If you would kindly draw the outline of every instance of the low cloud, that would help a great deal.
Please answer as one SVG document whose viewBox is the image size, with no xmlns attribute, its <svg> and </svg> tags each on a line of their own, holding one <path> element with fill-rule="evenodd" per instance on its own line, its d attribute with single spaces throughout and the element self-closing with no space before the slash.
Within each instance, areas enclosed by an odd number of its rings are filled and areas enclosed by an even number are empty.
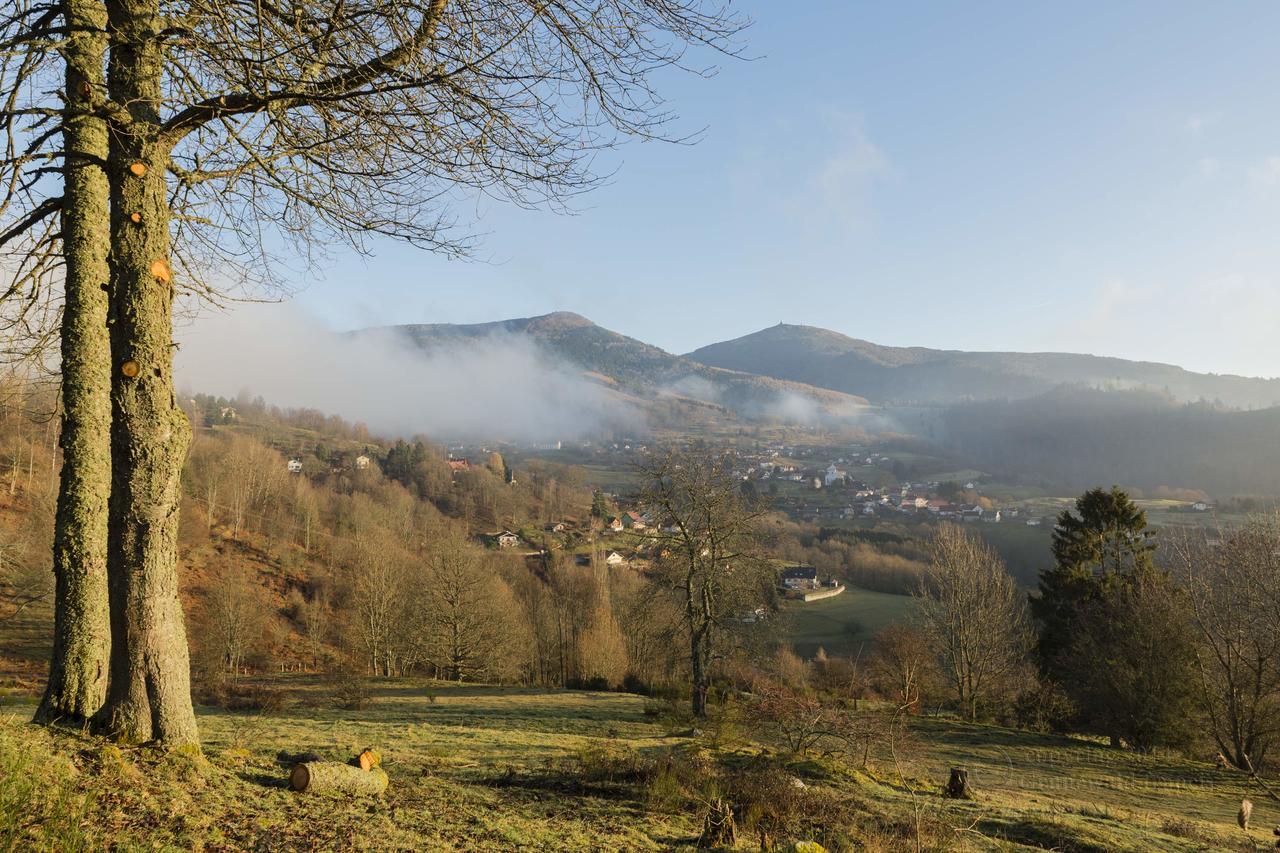
<svg viewBox="0 0 1280 853">
<path fill-rule="evenodd" d="M 626 423 L 634 430 L 637 413 L 613 394 L 525 338 L 511 336 L 479 338 L 425 352 L 393 330 L 374 330 L 353 334 L 336 333 L 294 304 L 246 305 L 228 313 L 204 316 L 177 332 L 181 347 L 175 362 L 178 382 L 193 391 L 231 397 L 245 390 L 285 409 L 307 407 L 366 423 L 375 433 L 390 436 L 426 435 L 435 439 L 542 441 L 580 438 Z"/>
</svg>

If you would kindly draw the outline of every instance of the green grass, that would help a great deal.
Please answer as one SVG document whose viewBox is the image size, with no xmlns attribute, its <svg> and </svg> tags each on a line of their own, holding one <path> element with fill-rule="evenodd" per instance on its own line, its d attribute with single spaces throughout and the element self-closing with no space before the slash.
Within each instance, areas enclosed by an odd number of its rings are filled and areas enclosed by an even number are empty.
<svg viewBox="0 0 1280 853">
<path fill-rule="evenodd" d="M 670 737 L 673 720 L 647 714 L 648 700 L 633 695 L 464 686 L 407 680 L 379 682 L 369 706 L 356 712 L 333 708 L 323 687 L 309 678 L 276 681 L 298 704 L 276 716 L 200 710 L 203 756 L 116 747 L 90 737 L 31 726 L 29 699 L 0 715 L 0 850 L 652 850 L 691 849 L 700 827 L 699 807 L 664 804 L 623 777 L 591 780 L 592 756 L 697 754 L 732 763 L 769 746 L 748 719 L 740 738 L 716 740 L 714 721 L 701 738 Z M 893 751 L 878 744 L 867 767 L 835 758 L 785 759 L 788 773 L 843 807 L 829 836 L 849 838 L 855 850 L 911 850 L 917 825 L 926 849 L 1120 851 L 1254 849 L 1267 844 L 1280 810 L 1236 774 L 1191 761 L 1119 752 L 1087 740 L 1040 735 L 946 719 L 920 718 Z M 378 799 L 294 794 L 284 788 L 291 753 L 312 750 L 339 761 L 370 745 L 380 747 L 392 786 Z M 938 796 L 950 766 L 968 767 L 978 798 L 961 804 Z M 1241 795 L 1253 798 L 1255 830 L 1247 836 L 1232 824 Z M 737 849 L 756 849 L 755 838 L 742 838 Z"/>
<path fill-rule="evenodd" d="M 844 593 L 835 597 L 806 603 L 788 602 L 784 604 L 789 635 L 797 654 L 810 658 L 820 646 L 832 655 L 853 656 L 882 628 L 909 617 L 915 604 L 911 597 L 871 591 L 849 586 Z"/>
</svg>

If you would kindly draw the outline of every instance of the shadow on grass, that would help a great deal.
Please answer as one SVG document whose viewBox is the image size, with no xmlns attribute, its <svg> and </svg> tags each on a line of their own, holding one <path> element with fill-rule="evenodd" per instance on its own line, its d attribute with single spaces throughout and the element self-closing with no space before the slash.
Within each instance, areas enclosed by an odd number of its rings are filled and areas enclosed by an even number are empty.
<svg viewBox="0 0 1280 853">
<path fill-rule="evenodd" d="M 1008 821 L 995 819 L 980 820 L 974 827 L 977 831 L 989 837 L 1023 845 L 1066 853 L 1110 853 L 1112 846 L 1077 837 L 1069 828 L 1057 823 L 1026 818 Z"/>
</svg>

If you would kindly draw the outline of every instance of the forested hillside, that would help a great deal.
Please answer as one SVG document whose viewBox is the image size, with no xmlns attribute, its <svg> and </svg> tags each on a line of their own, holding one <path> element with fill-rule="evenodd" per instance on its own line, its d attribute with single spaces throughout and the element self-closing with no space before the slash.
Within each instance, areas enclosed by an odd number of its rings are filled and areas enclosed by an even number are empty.
<svg viewBox="0 0 1280 853">
<path fill-rule="evenodd" d="M 1115 482 L 1145 489 L 1161 487 L 1201 490 L 1216 495 L 1280 495 L 1280 409 L 1237 411 L 1201 404 L 1182 404 L 1165 395 L 1149 392 L 1063 388 L 1054 392 L 1023 400 L 981 402 L 952 407 L 941 414 L 941 442 L 1001 476 L 1077 491 L 1100 482 Z"/>
</svg>

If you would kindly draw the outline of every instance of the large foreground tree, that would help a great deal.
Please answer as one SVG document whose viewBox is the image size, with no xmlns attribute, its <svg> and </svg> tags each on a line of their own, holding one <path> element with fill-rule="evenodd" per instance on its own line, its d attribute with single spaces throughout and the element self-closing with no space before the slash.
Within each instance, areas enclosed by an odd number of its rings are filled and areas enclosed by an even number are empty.
<svg viewBox="0 0 1280 853">
<path fill-rule="evenodd" d="M 263 240 L 264 227 L 311 248 L 336 235 L 361 249 L 369 234 L 391 235 L 436 250 L 462 252 L 467 244 L 448 229 L 447 201 L 463 187 L 498 194 L 522 203 L 561 202 L 594 183 L 590 157 L 622 135 L 655 136 L 668 116 L 649 83 L 656 70 L 680 64 L 691 43 L 728 49 L 742 22 L 716 0 L 495 0 L 471 5 L 438 0 L 266 3 L 255 0 L 107 0 L 111 223 L 112 486 L 109 537 L 112 643 L 111 685 L 101 720 L 106 731 L 130 740 L 194 741 L 185 638 L 177 596 L 176 543 L 178 481 L 190 429 L 174 398 L 171 321 L 176 278 L 202 256 L 245 258 L 263 276 L 279 275 Z M 175 237 L 186 251 L 182 260 L 172 256 Z"/>
<path fill-rule="evenodd" d="M 105 101 L 106 13 L 102 0 L 62 0 L 52 3 L 17 2 L 0 22 L 0 37 L 7 47 L 0 61 L 0 83 L 7 96 L 0 108 L 0 124 L 9 143 L 0 158 L 4 189 L 0 202 L 0 242 L 8 278 L 1 293 L 7 331 L 22 337 L 6 354 L 46 341 L 50 305 L 61 312 L 61 445 L 63 464 L 54 530 L 53 565 L 55 578 L 54 639 L 48 682 L 35 719 L 80 724 L 98 711 L 106 695 L 109 644 L 107 578 L 107 502 L 110 485 L 109 428 L 110 417 L 107 319 L 108 248 L 107 124 L 99 109 Z"/>
</svg>

